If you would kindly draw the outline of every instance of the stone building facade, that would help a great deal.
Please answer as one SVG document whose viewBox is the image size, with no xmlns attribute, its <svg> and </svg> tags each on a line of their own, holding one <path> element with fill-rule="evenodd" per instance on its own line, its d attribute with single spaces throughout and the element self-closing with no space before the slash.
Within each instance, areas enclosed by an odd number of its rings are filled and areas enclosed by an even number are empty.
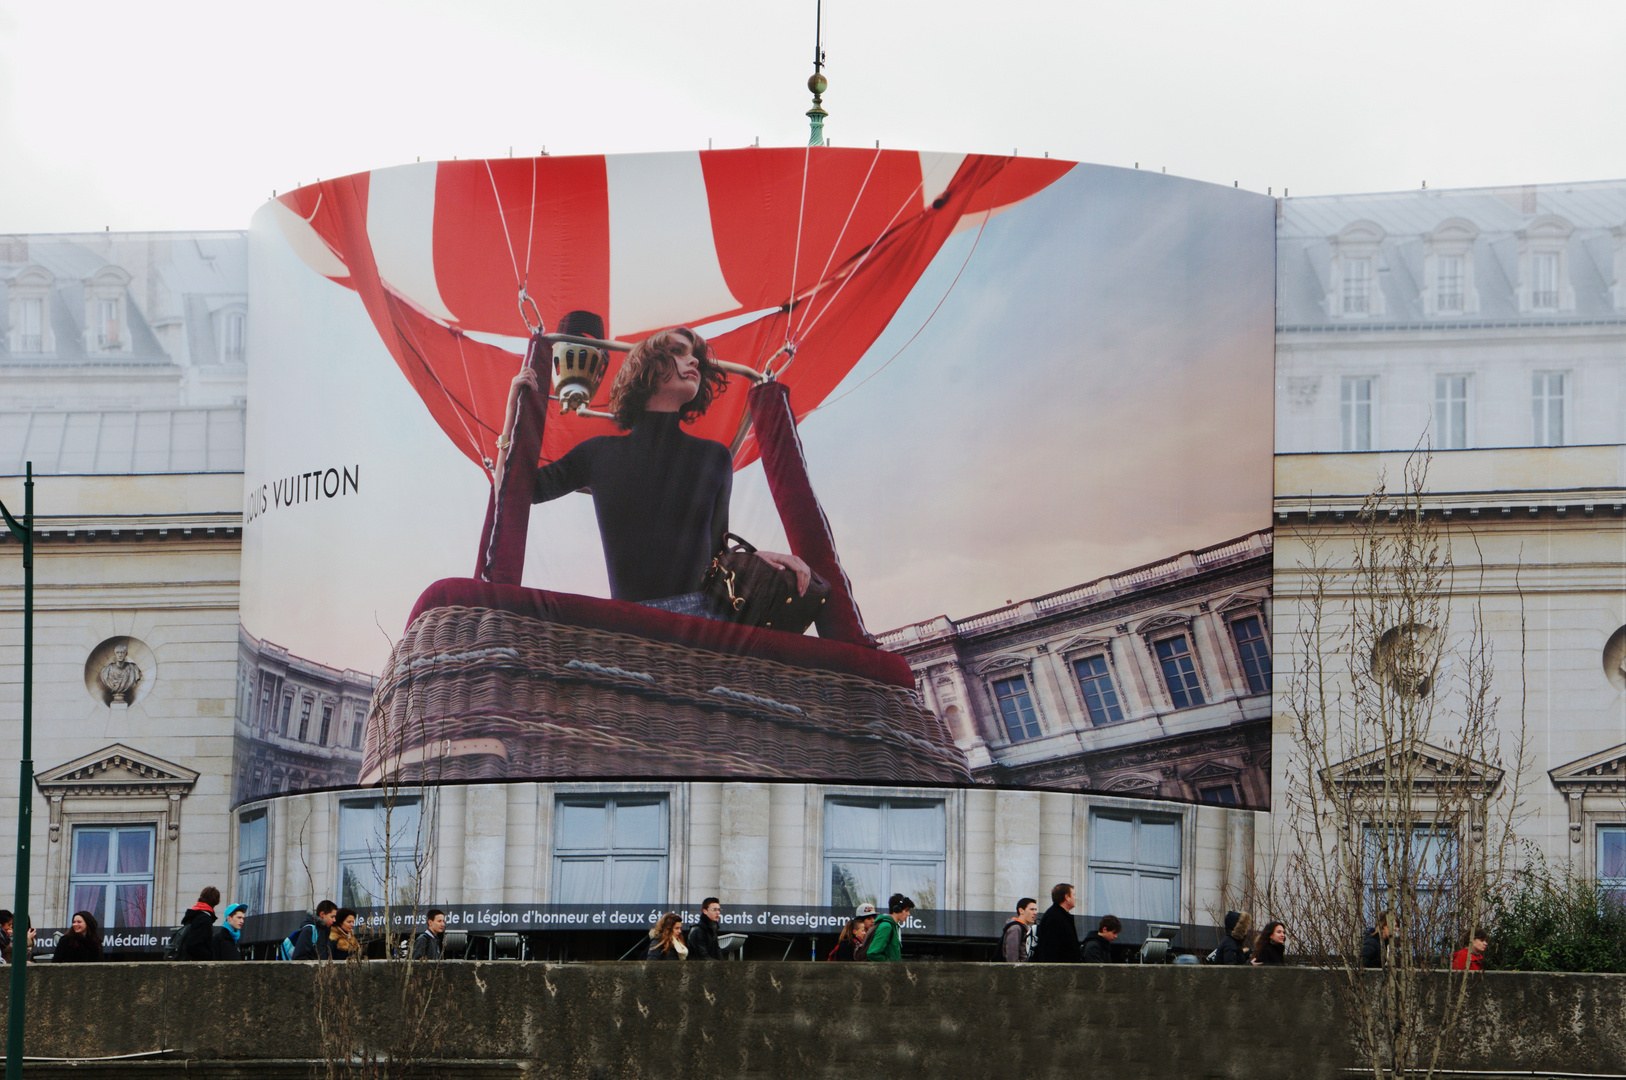
<svg viewBox="0 0 1626 1080">
<path fill-rule="evenodd" d="M 1434 455 L 1421 505 L 1434 522 L 1455 569 L 1444 627 L 1431 628 L 1458 641 L 1476 618 L 1490 643 L 1501 752 L 1499 794 L 1510 794 L 1515 784 L 1524 809 L 1517 831 L 1552 868 L 1564 866 L 1626 891 L 1626 718 L 1626 485 L 1626 446 L 1472 450 Z M 1322 559 L 1348 557 L 1353 515 L 1382 475 L 1399 476 L 1405 453 L 1278 455 L 1276 500 L 1279 569 L 1276 576 L 1278 661 L 1284 681 L 1306 661 L 1296 650 L 1296 631 L 1313 612 L 1304 570 L 1318 542 Z M 1285 784 L 1293 759 L 1289 715 L 1276 716 L 1275 784 Z M 1522 770 L 1517 749 L 1522 728 L 1526 745 Z"/>
<path fill-rule="evenodd" d="M 880 634 L 882 645 L 905 656 L 916 674 L 920 694 L 956 736 L 980 781 L 1016 786 L 1113 792 L 1269 809 L 1272 534 L 1267 530 L 958 621 L 943 617 Z"/>
<path fill-rule="evenodd" d="M 37 788 L 29 910 L 37 927 L 63 927 L 74 910 L 92 909 L 110 930 L 170 925 L 205 885 L 219 882 L 230 850 L 230 785 L 237 671 L 247 293 L 246 236 L 236 232 L 0 236 L 0 497 L 21 513 L 25 462 L 36 475 L 34 758 Z M 0 682 L 0 758 L 20 757 L 22 571 L 19 544 L 0 533 Z M 0 831 L 16 834 L 16 771 L 0 770 Z M 0 880 L 14 880 L 14 848 L 0 849 Z"/>
<path fill-rule="evenodd" d="M 1402 451 L 1423 443 L 1440 450 L 1626 442 L 1626 184 L 1610 182 L 1287 199 L 1279 203 L 1278 253 L 1276 453 Z"/>
</svg>

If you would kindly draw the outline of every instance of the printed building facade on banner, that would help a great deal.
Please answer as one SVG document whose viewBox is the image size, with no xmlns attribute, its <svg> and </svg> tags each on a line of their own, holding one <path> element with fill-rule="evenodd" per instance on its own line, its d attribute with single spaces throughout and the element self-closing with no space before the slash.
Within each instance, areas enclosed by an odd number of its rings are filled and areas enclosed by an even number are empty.
<svg viewBox="0 0 1626 1080">
<path fill-rule="evenodd" d="M 1013 786 L 1118 792 L 1269 810 L 1272 534 L 1265 531 L 958 621 L 944 617 L 880 634 L 882 644 L 905 655 L 917 676 L 919 692 L 955 735 L 979 780 Z"/>
</svg>

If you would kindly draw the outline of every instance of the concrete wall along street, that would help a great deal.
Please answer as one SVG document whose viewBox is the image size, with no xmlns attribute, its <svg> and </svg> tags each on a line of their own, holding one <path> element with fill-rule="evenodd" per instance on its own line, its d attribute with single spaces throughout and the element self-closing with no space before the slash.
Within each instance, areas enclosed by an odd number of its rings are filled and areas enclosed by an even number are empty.
<svg viewBox="0 0 1626 1080">
<path fill-rule="evenodd" d="M 356 1011 L 363 1044 L 384 1048 L 400 1020 L 400 978 L 410 977 L 432 986 L 432 1013 L 445 1019 L 422 1075 L 623 1078 L 990 1076 L 1094 1078 L 1211 1078 L 1312 1080 L 1340 1076 L 1353 1061 L 1335 987 L 1342 972 L 1174 967 L 912 964 L 854 966 L 822 964 L 556 964 L 501 962 L 412 966 L 380 963 L 321 969 L 305 964 L 110 965 L 38 970 L 30 981 L 29 1056 L 39 1058 L 99 1057 L 103 1062 L 34 1064 L 31 1076 L 305 1076 L 324 1045 L 311 1006 L 322 978 L 368 1005 Z M 1491 974 L 1474 978 L 1463 1031 L 1471 1033 L 1444 1076 L 1626 1075 L 1626 980 L 1618 976 Z M 151 1057 L 108 1062 L 110 1055 L 146 1053 Z"/>
</svg>

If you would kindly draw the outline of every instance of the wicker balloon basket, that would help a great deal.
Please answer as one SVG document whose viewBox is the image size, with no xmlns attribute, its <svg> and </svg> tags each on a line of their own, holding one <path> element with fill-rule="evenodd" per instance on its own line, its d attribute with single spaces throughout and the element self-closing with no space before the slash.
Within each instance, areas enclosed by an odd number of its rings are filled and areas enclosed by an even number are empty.
<svg viewBox="0 0 1626 1080">
<path fill-rule="evenodd" d="M 972 781 L 964 758 L 937 717 L 922 707 L 913 691 L 867 678 L 701 649 L 487 608 L 435 607 L 420 614 L 394 649 L 376 690 L 366 730 L 362 783 L 374 783 L 386 775 L 404 782 L 569 778 L 751 778 L 845 782 L 963 784 Z"/>
</svg>

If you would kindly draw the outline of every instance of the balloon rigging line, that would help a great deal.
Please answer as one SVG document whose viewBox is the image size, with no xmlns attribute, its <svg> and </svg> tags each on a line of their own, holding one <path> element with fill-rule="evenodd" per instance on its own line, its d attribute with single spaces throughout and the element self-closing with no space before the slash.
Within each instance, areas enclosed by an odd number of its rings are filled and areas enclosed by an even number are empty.
<svg viewBox="0 0 1626 1080">
<path fill-rule="evenodd" d="M 855 277 L 866 261 L 890 236 L 894 225 L 903 211 L 924 188 L 924 174 L 921 181 L 910 191 L 875 241 L 866 247 L 851 270 L 847 271 L 843 280 L 834 293 L 813 319 L 812 323 L 805 328 L 803 334 L 810 334 L 837 299 L 850 281 Z"/>
<path fill-rule="evenodd" d="M 829 407 L 855 392 L 881 373 L 915 341 L 935 317 L 951 294 L 967 267 L 979 244 L 982 234 L 993 214 L 991 210 L 985 212 L 971 247 L 954 278 L 932 311 L 910 338 L 879 367 L 854 386 L 837 397 L 820 403 L 809 414 Z M 994 195 L 997 200 L 997 184 Z"/>
<path fill-rule="evenodd" d="M 537 173 L 537 162 L 534 156 L 531 160 L 532 168 L 532 176 L 530 210 L 530 220 L 528 228 L 527 251 L 527 258 L 525 263 L 524 276 L 521 281 L 521 287 L 525 288 L 528 284 L 528 277 L 534 242 L 534 232 L 536 201 Z"/>
<path fill-rule="evenodd" d="M 490 430 L 471 407 L 458 399 L 451 393 L 426 359 L 423 348 L 410 324 L 406 324 L 392 313 L 391 323 L 396 328 L 398 340 L 409 350 L 446 399 L 451 404 L 472 450 L 483 463 L 485 457 L 477 439 L 458 410 L 468 414 L 478 426 Z M 386 299 L 395 303 L 401 303 L 386 292 Z M 447 328 L 456 335 L 457 331 Z"/>
<path fill-rule="evenodd" d="M 473 388 L 464 346 L 464 334 L 454 329 L 452 333 L 458 345 L 460 362 L 463 370 L 471 408 L 478 399 Z M 473 418 L 477 424 L 481 424 L 477 409 L 473 409 Z"/>
<path fill-rule="evenodd" d="M 822 284 L 828 277 L 830 267 L 839 251 L 841 243 L 861 201 L 875 167 L 883 151 L 878 148 L 875 152 L 863 182 L 850 208 L 841 230 L 831 248 L 830 253 L 818 280 Z M 803 333 L 803 326 L 811 309 L 801 312 L 793 337 L 800 338 Z"/>
<path fill-rule="evenodd" d="M 805 201 L 810 163 L 811 143 L 804 150 L 804 160 L 802 173 L 801 190 L 796 239 L 791 270 L 791 279 L 789 295 L 793 303 L 796 295 L 796 277 L 799 267 L 799 257 L 805 211 Z M 790 321 L 787 312 L 785 345 L 790 345 L 792 341 Z"/>
<path fill-rule="evenodd" d="M 523 293 L 525 289 L 525 280 L 521 275 L 508 227 L 500 193 L 495 182 L 494 176 L 488 159 L 483 162 L 491 184 L 506 242 L 509 251 L 516 282 Z M 533 216 L 534 214 L 534 197 L 533 199 Z"/>
</svg>

